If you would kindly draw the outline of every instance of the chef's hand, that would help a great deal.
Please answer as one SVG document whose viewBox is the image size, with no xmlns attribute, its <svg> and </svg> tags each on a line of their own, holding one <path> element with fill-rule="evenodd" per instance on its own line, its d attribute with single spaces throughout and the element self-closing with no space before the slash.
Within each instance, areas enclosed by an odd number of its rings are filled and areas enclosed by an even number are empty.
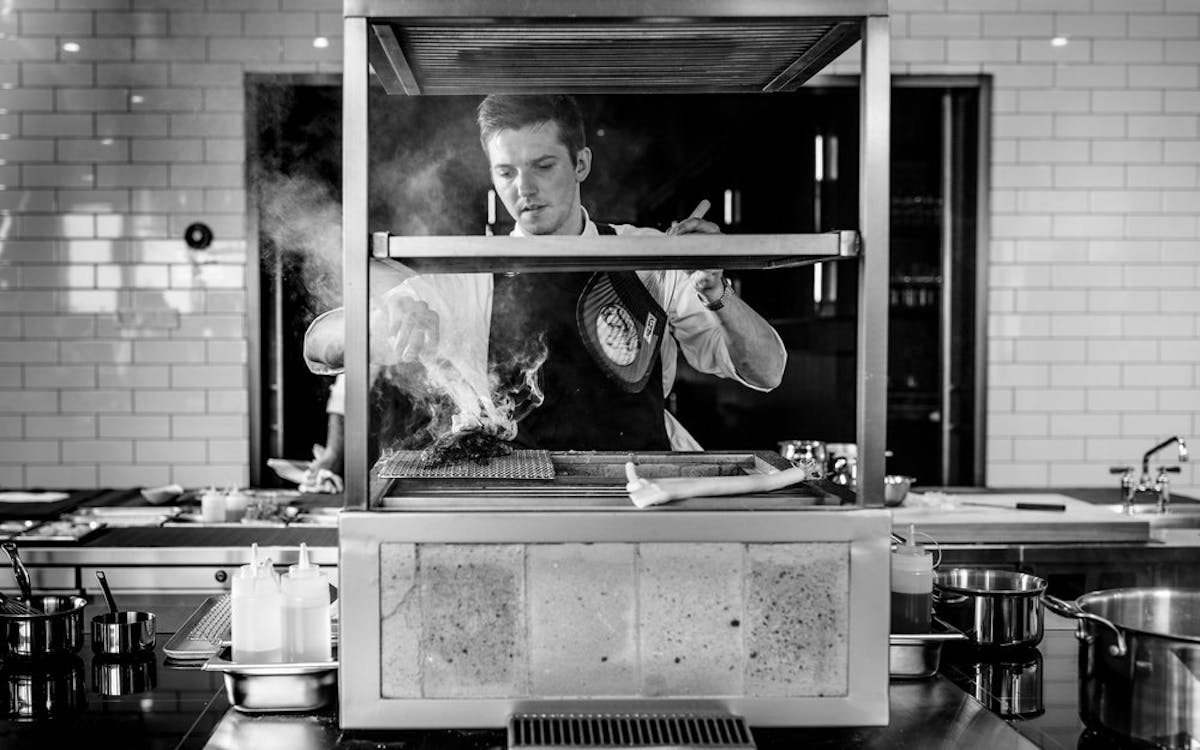
<svg viewBox="0 0 1200 750">
<path fill-rule="evenodd" d="M 719 226 L 714 223 L 698 217 L 690 217 L 683 220 L 673 223 L 666 233 L 669 236 L 673 236 L 692 233 L 721 234 Z"/>
<path fill-rule="evenodd" d="M 440 322 L 437 314 L 425 302 L 401 295 L 387 295 L 379 305 L 372 304 L 370 328 L 372 336 L 373 359 L 383 364 L 412 363 L 437 351 L 440 334 Z"/>
<path fill-rule="evenodd" d="M 344 490 L 343 479 L 334 471 L 337 459 L 336 452 L 319 445 L 313 445 L 313 451 L 314 459 L 306 470 L 298 490 L 307 493 L 338 493 Z"/>
<path fill-rule="evenodd" d="M 712 205 L 709 200 L 703 199 L 688 217 L 680 221 L 673 222 L 666 234 L 670 236 L 693 233 L 720 234 L 720 228 L 714 223 L 704 220 L 704 216 Z"/>
<path fill-rule="evenodd" d="M 708 270 L 699 270 L 691 273 L 690 279 L 697 293 L 708 303 L 714 303 L 724 295 L 724 275 L 722 269 L 710 269 Z"/>
</svg>

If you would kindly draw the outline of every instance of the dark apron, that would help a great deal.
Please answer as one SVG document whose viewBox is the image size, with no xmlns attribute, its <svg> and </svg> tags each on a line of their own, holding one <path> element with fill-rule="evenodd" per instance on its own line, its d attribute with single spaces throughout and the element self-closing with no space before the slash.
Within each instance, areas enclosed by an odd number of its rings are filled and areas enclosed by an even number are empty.
<svg viewBox="0 0 1200 750">
<path fill-rule="evenodd" d="M 539 373 L 545 401 L 520 419 L 516 442 L 524 447 L 552 450 L 671 450 L 665 425 L 661 357 L 657 357 L 645 389 L 638 393 L 627 393 L 601 371 L 583 345 L 576 323 L 576 304 L 592 272 L 495 274 L 488 363 L 505 384 L 520 380 L 512 365 L 513 358 L 529 352 L 539 336 L 543 336 L 549 354 Z M 602 234 L 614 233 L 609 226 L 599 225 Z"/>
</svg>

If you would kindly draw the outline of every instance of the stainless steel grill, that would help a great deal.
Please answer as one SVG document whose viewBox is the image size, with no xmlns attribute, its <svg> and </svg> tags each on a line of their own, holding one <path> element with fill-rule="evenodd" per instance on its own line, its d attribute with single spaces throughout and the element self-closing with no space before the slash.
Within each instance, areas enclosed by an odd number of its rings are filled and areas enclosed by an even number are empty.
<svg viewBox="0 0 1200 750">
<path fill-rule="evenodd" d="M 513 750 L 528 750 L 556 748 L 636 748 L 641 747 L 732 748 L 756 748 L 750 730 L 742 717 L 728 714 L 694 714 L 690 713 L 636 714 L 513 714 L 508 721 L 508 749 Z"/>
<path fill-rule="evenodd" d="M 423 464 L 420 451 L 400 450 L 387 452 L 381 456 L 376 465 L 377 476 L 385 478 L 440 479 L 538 479 L 549 480 L 555 478 L 555 470 L 548 451 L 542 450 L 515 450 L 509 455 L 490 458 L 487 463 L 476 463 L 472 461 L 459 462 L 437 467 L 428 467 Z"/>
</svg>

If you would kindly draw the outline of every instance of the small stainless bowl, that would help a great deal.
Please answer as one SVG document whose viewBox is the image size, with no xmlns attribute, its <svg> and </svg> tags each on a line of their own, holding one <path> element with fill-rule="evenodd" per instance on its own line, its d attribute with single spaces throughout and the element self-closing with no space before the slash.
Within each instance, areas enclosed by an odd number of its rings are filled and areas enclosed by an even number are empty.
<svg viewBox="0 0 1200 750">
<path fill-rule="evenodd" d="M 154 613 L 141 611 L 117 611 L 94 616 L 91 623 L 93 652 L 101 655 L 126 656 L 144 653 L 154 649 L 156 640 L 156 618 Z"/>
<path fill-rule="evenodd" d="M 895 507 L 901 505 L 904 501 L 912 485 L 915 481 L 915 477 L 899 475 L 888 475 L 884 477 L 884 494 L 885 506 L 890 507 Z"/>
</svg>

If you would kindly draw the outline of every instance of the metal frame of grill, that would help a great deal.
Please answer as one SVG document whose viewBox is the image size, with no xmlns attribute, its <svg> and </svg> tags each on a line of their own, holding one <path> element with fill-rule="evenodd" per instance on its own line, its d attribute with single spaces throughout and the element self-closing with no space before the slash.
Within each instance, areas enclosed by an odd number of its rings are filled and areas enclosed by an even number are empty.
<svg viewBox="0 0 1200 750">
<path fill-rule="evenodd" d="M 888 0 L 344 0 L 343 73 L 343 224 L 346 343 L 346 511 L 341 518 L 339 567 L 345 584 L 341 604 L 347 648 L 340 673 L 340 722 L 346 728 L 413 726 L 501 725 L 512 712 L 564 710 L 550 705 L 513 705 L 509 699 L 395 700 L 380 697 L 379 548 L 383 542 L 526 543 L 676 541 L 847 541 L 851 546 L 849 695 L 798 699 L 764 699 L 744 696 L 714 697 L 712 710 L 743 714 L 755 725 L 874 725 L 887 721 L 886 626 L 872 616 L 886 596 L 886 515 L 882 512 L 717 511 L 692 513 L 572 512 L 559 507 L 536 512 L 376 512 L 372 498 L 383 498 L 369 465 L 369 264 L 372 254 L 394 263 L 418 256 L 421 271 L 566 270 L 587 267 L 638 269 L 658 246 L 632 244 L 633 238 L 608 238 L 608 244 L 518 246 L 497 237 L 487 249 L 474 242 L 455 248 L 438 238 L 421 239 L 372 236 L 368 221 L 368 94 L 373 66 L 379 80 L 403 93 L 477 93 L 554 88 L 575 93 L 663 93 L 669 91 L 785 91 L 795 87 L 856 41 L 862 41 L 859 228 L 852 234 L 724 236 L 720 248 L 681 242 L 694 250 L 666 252 L 668 267 L 774 267 L 835 259 L 860 252 L 857 371 L 858 502 L 882 508 L 886 406 L 890 92 Z M 748 35 L 782 22 L 803 37 L 788 55 L 741 50 L 736 75 L 697 83 L 696 72 L 706 65 L 710 76 L 721 66 L 702 59 L 700 48 L 734 50 L 736 41 L 705 37 L 704 28 L 729 30 L 739 23 Z M 577 68 L 546 76 L 547 62 L 562 61 L 562 48 L 553 35 L 564 30 L 591 45 L 587 59 L 613 65 L 594 86 Z M 666 58 L 679 63 L 675 78 L 635 47 L 605 58 L 604 36 L 596 28 L 630 39 L 641 31 L 648 47 L 658 32 Z M 668 713 L 690 710 L 692 702 L 673 698 L 641 698 L 606 711 Z M 538 61 L 542 75 L 528 65 L 508 66 L 515 58 L 498 35 L 510 24 L 523 27 L 526 61 Z M 439 50 L 463 44 L 465 32 L 485 34 L 495 32 L 488 49 L 460 55 Z M 461 75 L 486 59 L 503 61 L 507 78 L 470 79 Z M 669 32 L 690 40 L 673 48 L 663 36 Z M 564 712 L 578 711 L 580 701 L 570 701 Z"/>
<path fill-rule="evenodd" d="M 372 256 L 423 271 L 563 270 L 646 267 L 647 258 L 661 258 L 662 267 L 768 268 L 837 259 L 861 252 L 857 371 L 858 498 L 863 505 L 882 508 L 886 404 L 890 93 L 888 0 L 450 0 L 344 0 L 343 195 L 344 291 L 346 331 L 346 506 L 367 509 L 372 503 L 368 440 L 368 260 Z M 623 82 L 619 90 L 653 94 L 693 85 L 698 74 L 711 76 L 720 66 L 688 53 L 691 46 L 741 43 L 723 37 L 791 28 L 800 36 L 789 56 L 774 55 L 740 67 L 739 82 L 709 86 L 707 90 L 785 91 L 799 84 L 856 41 L 862 41 L 860 225 L 857 232 L 793 235 L 724 236 L 718 245 L 693 238 L 669 248 L 646 238 L 604 238 L 608 243 L 530 243 L 508 238 L 452 238 L 401 238 L 382 233 L 372 239 L 367 214 L 368 133 L 366 105 L 371 72 L 393 91 L 475 93 L 520 89 L 536 61 L 557 60 L 563 34 L 582 41 L 578 61 L 596 60 Z M 425 63 L 428 56 L 453 63 L 468 34 L 486 49 L 503 49 L 511 27 L 521 27 L 524 67 L 504 67 L 506 78 L 440 80 Z M 605 56 L 608 37 L 641 38 L 648 48 L 672 35 L 689 40 L 660 54 L 677 68 L 678 79 L 655 80 L 644 56 Z M 576 79 L 554 81 L 573 93 L 610 92 L 614 87 Z M 416 55 L 404 45 L 420 37 Z"/>
</svg>

